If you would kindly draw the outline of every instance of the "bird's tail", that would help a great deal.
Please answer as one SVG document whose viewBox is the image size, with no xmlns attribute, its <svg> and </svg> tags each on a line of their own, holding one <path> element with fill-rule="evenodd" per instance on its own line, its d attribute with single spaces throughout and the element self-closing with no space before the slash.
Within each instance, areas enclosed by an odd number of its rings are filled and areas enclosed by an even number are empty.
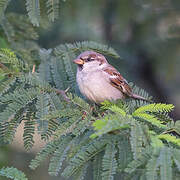
<svg viewBox="0 0 180 180">
<path fill-rule="evenodd" d="M 141 96 L 136 94 L 132 94 L 132 96 L 131 97 L 135 99 L 142 100 L 149 102 L 153 102 L 151 101 L 153 100 L 147 99 Z"/>
</svg>

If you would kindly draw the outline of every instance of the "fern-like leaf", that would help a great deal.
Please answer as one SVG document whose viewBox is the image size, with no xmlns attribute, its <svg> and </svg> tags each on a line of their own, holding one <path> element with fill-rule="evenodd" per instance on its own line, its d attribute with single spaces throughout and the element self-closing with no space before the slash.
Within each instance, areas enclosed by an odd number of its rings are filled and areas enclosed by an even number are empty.
<svg viewBox="0 0 180 180">
<path fill-rule="evenodd" d="M 131 146 L 129 140 L 129 138 L 122 135 L 123 136 L 119 136 L 118 135 L 119 139 L 117 143 L 118 153 L 117 159 L 118 163 L 118 170 L 122 172 L 124 171 L 124 170 L 127 166 L 132 160 L 133 159 L 133 155 L 131 150 Z"/>
<path fill-rule="evenodd" d="M 46 131 L 42 131 L 45 133 L 41 133 L 41 139 L 45 140 L 46 141 L 53 135 L 54 135 L 56 130 L 58 129 L 59 123 L 58 123 L 54 120 L 49 120 L 48 123 L 48 129 L 47 127 Z"/>
<path fill-rule="evenodd" d="M 144 136 L 141 124 L 137 123 L 138 122 L 133 122 L 131 125 L 131 135 L 130 139 L 131 145 L 132 150 L 134 159 L 137 160 L 141 154 L 144 150 L 143 145 L 143 137 L 144 139 L 143 134 Z"/>
<path fill-rule="evenodd" d="M 76 95 L 73 96 L 72 94 L 68 94 L 68 98 L 70 99 L 72 103 L 83 111 L 84 111 L 88 114 L 92 114 L 92 109 L 90 105 L 84 100 Z"/>
<path fill-rule="evenodd" d="M 8 79 L 7 80 L 2 82 L 0 86 L 0 97 L 9 92 L 13 89 L 11 88 L 16 86 L 17 78 L 15 77 L 13 77 Z"/>
<path fill-rule="evenodd" d="M 173 110 L 174 109 L 174 105 L 170 104 L 165 104 L 157 103 L 159 104 L 152 103 L 154 104 L 149 104 L 141 107 L 134 111 L 133 115 L 140 114 L 138 113 L 153 112 L 169 112 Z"/>
<path fill-rule="evenodd" d="M 4 15 L 4 13 L 6 9 L 8 4 L 9 4 L 10 0 L 0 0 L 0 22 L 1 20 L 1 19 Z"/>
<path fill-rule="evenodd" d="M 74 56 L 74 54 L 68 53 L 66 53 L 64 57 L 61 59 L 64 59 L 64 66 L 67 73 L 68 82 L 72 88 L 75 88 L 76 76 L 76 67 L 74 63 L 72 63 L 72 59 Z"/>
<path fill-rule="evenodd" d="M 173 149 L 173 158 L 176 165 L 179 171 L 180 171 L 180 150 L 178 149 Z"/>
<path fill-rule="evenodd" d="M 81 117 L 81 112 L 79 110 L 75 109 L 69 109 L 71 108 L 57 111 L 52 111 L 48 116 L 47 114 L 46 119 L 55 119 L 59 118 L 66 119 L 66 121 L 60 123 L 58 128 L 55 133 L 55 136 L 60 137 L 61 135 L 65 135 L 72 132 L 76 127 L 78 122 L 81 120 L 80 115 Z"/>
<path fill-rule="evenodd" d="M 117 106 L 115 105 L 113 105 L 107 109 L 111 110 L 113 112 L 121 114 L 122 116 L 126 116 L 126 112 L 121 108 L 120 108 Z"/>
<path fill-rule="evenodd" d="M 178 146 L 180 146 L 180 138 L 175 138 L 177 137 L 169 134 L 161 134 L 157 136 L 158 138 L 164 140 L 168 142 L 170 142 Z"/>
<path fill-rule="evenodd" d="M 18 126 L 19 126 L 23 117 L 23 110 L 18 111 L 14 116 L 13 114 L 13 118 L 8 121 L 10 122 L 6 122 L 0 123 L 0 125 L 3 129 L 3 131 L 1 133 L 1 137 L 4 143 L 8 143 L 8 144 L 12 142 L 16 131 Z"/>
<path fill-rule="evenodd" d="M 52 21 L 53 21 L 58 18 L 59 14 L 59 0 L 47 0 L 46 3 L 48 18 Z"/>
<path fill-rule="evenodd" d="M 105 153 L 101 152 L 95 156 L 93 162 L 93 180 L 101 180 L 102 178 L 102 159 L 104 154 Z"/>
<path fill-rule="evenodd" d="M 64 86 L 66 86 L 66 88 L 71 87 L 71 89 L 75 90 L 75 86 L 76 86 L 75 82 L 76 74 L 76 67 L 74 63 L 71 61 L 75 58 L 75 54 L 67 49 L 65 45 L 60 45 L 58 49 L 58 55 L 55 48 L 55 53 L 57 61 L 60 61 L 56 63 L 53 57 L 51 62 L 52 66 L 52 73 L 55 85 L 60 83 L 59 81 L 61 80 L 61 84 Z M 58 67 L 63 70 L 62 71 L 62 73 L 60 70 L 57 70 L 57 67 L 54 67 L 54 63 L 55 63 L 60 66 Z M 58 73 L 55 77 L 55 71 L 56 73 L 58 71 Z M 57 77 L 58 75 L 60 78 L 60 79 Z"/>
<path fill-rule="evenodd" d="M 5 134 L 9 124 L 10 123 L 6 122 L 4 123 L 0 123 L 0 145 L 4 145 L 4 144 L 8 143 L 9 140 L 5 139 Z"/>
<path fill-rule="evenodd" d="M 110 47 L 106 46 L 108 45 L 104 45 L 91 41 L 85 41 L 81 42 L 78 42 L 74 44 L 75 47 L 70 46 L 72 45 L 67 44 L 68 48 L 74 50 L 78 50 L 82 51 L 89 50 L 93 50 L 100 53 L 107 55 L 113 56 L 113 57 L 117 58 L 121 57 L 115 52 L 115 50 Z"/>
<path fill-rule="evenodd" d="M 26 150 L 30 150 L 32 147 L 34 143 L 34 139 L 33 138 L 35 131 L 35 125 L 34 116 L 35 112 L 31 111 L 33 109 L 28 110 L 25 114 L 24 112 L 24 115 L 23 120 L 25 121 L 24 124 L 24 131 L 23 136 L 24 146 Z"/>
<path fill-rule="evenodd" d="M 31 23 L 35 26 L 39 26 L 40 20 L 40 4 L 39 0 L 26 0 L 26 8 L 28 13 L 29 19 L 30 17 Z"/>
<path fill-rule="evenodd" d="M 145 113 L 139 113 L 137 114 L 133 114 L 133 116 L 144 120 L 147 121 L 147 122 L 152 124 L 153 125 L 159 127 L 157 128 L 167 129 L 167 126 L 163 124 L 163 122 L 159 120 L 153 115 Z"/>
<path fill-rule="evenodd" d="M 14 52 L 9 49 L 0 49 L 0 70 L 6 74 L 11 74 L 11 76 L 14 75 L 18 75 L 19 72 L 23 70 L 25 70 L 26 66 L 25 68 L 26 63 L 25 65 L 20 59 L 18 59 Z"/>
<path fill-rule="evenodd" d="M 115 178 L 112 176 L 116 174 L 117 165 L 117 162 L 115 156 L 117 152 L 116 148 L 114 144 L 115 143 L 111 143 L 106 145 L 105 153 L 102 161 L 102 179 L 105 180 L 112 180 Z"/>
<path fill-rule="evenodd" d="M 60 139 L 52 141 L 48 143 L 47 143 L 45 147 L 41 149 L 41 150 L 31 162 L 29 166 L 31 169 L 35 169 L 39 166 L 42 161 L 43 161 L 57 149 L 59 144 L 61 143 L 62 139 L 63 138 L 58 138 Z"/>
<path fill-rule="evenodd" d="M 3 176 L 11 179 L 18 180 L 28 180 L 23 172 L 13 167 L 3 167 L 5 168 L 1 168 L 0 171 L 0 176 Z"/>
<path fill-rule="evenodd" d="M 57 89 L 67 89 L 69 85 L 68 81 L 67 83 L 67 78 L 65 68 L 62 67 L 64 67 L 64 63 L 63 60 L 56 57 L 52 57 L 50 62 L 51 72 L 53 80 L 54 83 Z"/>
<path fill-rule="evenodd" d="M 75 154 L 75 155 L 70 161 L 68 165 L 65 169 L 62 174 L 65 177 L 69 177 L 76 173 L 82 166 L 96 155 L 103 150 L 108 141 L 107 138 L 103 138 L 105 137 L 99 139 L 95 139 L 90 142 L 90 143 L 80 149 L 80 151 Z"/>
<path fill-rule="evenodd" d="M 0 98 L 0 102 L 3 103 L 7 103 L 8 105 L 3 112 L 0 113 L 0 121 L 3 122 L 9 121 L 11 119 L 17 114 L 30 103 L 32 103 L 34 99 L 38 96 L 36 89 L 30 89 L 26 90 L 22 89 L 19 89 L 10 94 L 8 94 Z"/>
<path fill-rule="evenodd" d="M 160 176 L 161 180 L 172 180 L 172 162 L 171 158 L 172 154 L 171 153 L 171 149 L 167 147 L 162 147 L 164 148 L 161 148 L 159 159 L 160 169 Z"/>
<path fill-rule="evenodd" d="M 107 133 L 115 130 L 126 129 L 130 128 L 130 123 L 132 120 L 132 118 L 128 116 L 123 116 L 119 113 L 115 113 L 117 114 L 110 114 L 106 115 L 102 118 L 97 120 L 93 123 L 93 126 L 96 132 L 90 136 L 92 137 L 90 138 L 96 138 L 94 137 L 100 136 Z"/>
<path fill-rule="evenodd" d="M 2 18 L 1 23 L 1 25 L 6 35 L 9 42 L 12 42 L 13 38 L 15 34 L 14 28 L 10 23 L 7 18 Z"/>
<path fill-rule="evenodd" d="M 88 167 L 89 163 L 87 163 L 78 171 L 77 172 L 74 176 L 74 180 L 81 180 L 85 179 L 85 177 Z"/>
<path fill-rule="evenodd" d="M 146 176 L 147 180 L 155 180 L 159 179 L 156 177 L 158 177 L 157 170 L 159 165 L 159 161 L 158 163 L 159 159 L 155 156 L 153 156 L 148 162 L 146 166 Z"/>
<path fill-rule="evenodd" d="M 47 82 L 52 82 L 51 72 L 50 68 L 51 56 L 51 51 L 53 50 L 49 49 L 49 50 L 44 49 L 40 49 L 39 54 L 39 56 L 41 60 L 41 64 L 39 66 L 39 70 L 38 68 L 39 73 L 39 77 L 43 80 Z"/>
<path fill-rule="evenodd" d="M 145 149 L 145 151 L 143 151 L 143 153 L 137 158 L 139 159 L 135 159 L 129 163 L 125 170 L 125 172 L 132 174 L 138 172 L 142 171 L 143 170 L 145 165 L 146 165 L 149 158 L 151 158 L 151 154 L 152 154 L 150 150 L 151 149 Z"/>
<path fill-rule="evenodd" d="M 57 176 L 62 166 L 62 164 L 65 159 L 67 155 L 67 153 L 70 147 L 70 145 L 68 145 L 72 138 L 70 136 L 66 136 L 60 143 L 57 148 L 50 160 L 49 169 L 48 171 L 50 175 L 52 175 Z"/>
<path fill-rule="evenodd" d="M 65 44 L 65 48 L 66 47 L 68 51 L 72 52 L 79 51 L 93 50 L 100 53 L 118 58 L 120 57 L 115 50 L 106 45 L 103 45 L 99 43 L 91 41 L 81 41 L 83 42 L 79 42 L 72 44 Z M 62 56 L 64 54 L 62 48 L 63 50 L 62 45 L 59 45 L 59 46 L 55 48 L 55 54 L 58 55 Z"/>
<path fill-rule="evenodd" d="M 37 98 L 36 109 L 37 109 L 36 116 L 37 120 L 38 128 L 39 133 L 43 133 L 47 131 L 48 127 L 48 121 L 45 119 L 43 118 L 48 114 L 49 110 L 49 99 L 48 94 L 44 93 L 40 94 L 39 95 Z"/>
</svg>

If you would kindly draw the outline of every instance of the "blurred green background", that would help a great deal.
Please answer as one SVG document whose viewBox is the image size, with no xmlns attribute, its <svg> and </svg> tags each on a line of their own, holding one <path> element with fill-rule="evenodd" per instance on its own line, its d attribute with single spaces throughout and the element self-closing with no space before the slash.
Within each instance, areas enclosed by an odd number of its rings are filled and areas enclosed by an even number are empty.
<svg viewBox="0 0 180 180">
<path fill-rule="evenodd" d="M 120 55 L 122 59 L 109 59 L 109 62 L 117 68 L 120 72 L 129 82 L 133 82 L 138 86 L 144 89 L 154 97 L 155 102 L 173 103 L 177 107 L 171 116 L 177 121 L 180 117 L 180 0 L 85 0 L 67 0 L 60 2 L 60 13 L 59 18 L 53 23 L 49 22 L 44 18 L 40 26 L 35 28 L 38 33 L 39 37 L 36 43 L 43 48 L 52 48 L 62 43 L 72 43 L 76 41 L 80 41 L 89 40 L 107 44 L 115 49 Z M 0 159 L 1 165 L 12 165 L 22 170 L 27 173 L 29 178 L 34 180 L 38 179 L 49 180 L 58 178 L 48 176 L 46 163 L 42 167 L 33 172 L 28 169 L 28 163 L 34 154 L 23 152 L 23 149 L 16 149 L 12 146 L 11 148 L 1 148 L 0 153 Z M 14 12 L 20 14 L 26 14 L 26 12 L 24 0 L 17 0 L 10 3 L 6 12 Z M 10 47 L 10 42 L 7 41 L 6 35 L 0 27 L 0 47 Z"/>
</svg>

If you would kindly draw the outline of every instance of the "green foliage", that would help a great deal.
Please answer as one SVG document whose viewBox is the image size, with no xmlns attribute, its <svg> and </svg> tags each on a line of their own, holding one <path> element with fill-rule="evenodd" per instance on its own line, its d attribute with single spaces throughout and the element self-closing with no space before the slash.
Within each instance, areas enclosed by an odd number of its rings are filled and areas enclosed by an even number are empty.
<svg viewBox="0 0 180 180">
<path fill-rule="evenodd" d="M 102 109 L 106 110 L 105 114 L 101 117 L 96 120 L 93 124 L 95 132 L 89 137 L 94 138 L 103 134 L 111 133 L 114 134 L 126 134 L 130 139 L 129 160 L 125 158 L 125 172 L 129 174 L 140 173 L 141 175 L 138 177 L 149 179 L 173 179 L 173 173 L 172 169 L 175 161 L 178 169 L 179 164 L 175 157 L 173 160 L 174 148 L 178 146 L 179 147 L 175 151 L 179 152 L 179 148 L 180 146 L 179 142 L 180 138 L 173 135 L 174 134 L 167 134 L 171 132 L 171 131 L 167 122 L 164 117 L 158 115 L 165 113 L 172 111 L 174 107 L 173 105 L 159 104 L 151 103 L 153 104 L 146 104 L 138 107 L 138 103 L 132 103 L 129 107 L 129 102 L 127 101 L 123 102 L 121 101 L 114 103 L 106 101 L 102 103 Z M 123 165 L 121 159 L 117 162 L 120 164 L 118 166 L 122 172 Z M 118 151 L 121 158 L 120 154 L 122 150 L 121 146 L 119 146 Z M 128 144 L 123 148 L 128 149 Z M 169 143 L 174 144 L 170 147 Z M 130 157 L 133 153 L 133 159 Z M 116 168 L 116 165 L 113 167 Z M 157 115 L 155 113 L 159 114 Z M 121 139 L 118 140 L 121 141 Z"/>
<path fill-rule="evenodd" d="M 93 179 L 96 180 L 101 180 L 102 178 L 101 173 L 102 175 L 102 162 L 103 154 L 105 153 L 102 152 L 100 153 L 94 157 L 93 164 Z"/>
<path fill-rule="evenodd" d="M 162 147 L 160 152 L 158 165 L 160 166 L 160 174 L 161 180 L 165 180 L 172 179 L 172 168 L 171 153 L 171 149 L 166 147 Z"/>
<path fill-rule="evenodd" d="M 25 121 L 24 124 L 24 131 L 23 136 L 24 146 L 26 150 L 30 150 L 32 147 L 34 143 L 33 134 L 34 136 L 35 130 L 35 126 L 34 128 L 35 123 L 34 119 L 35 113 L 34 113 L 32 108 L 33 108 L 32 106 L 30 110 L 25 112 L 24 115 L 23 120 Z"/>
<path fill-rule="evenodd" d="M 117 159 L 118 163 L 118 169 L 116 169 L 120 172 L 124 172 L 124 171 L 128 164 L 132 161 L 133 157 L 133 155 L 131 149 L 131 144 L 129 140 L 129 137 L 125 136 L 119 136 L 118 138 L 117 147 L 118 155 Z"/>
<path fill-rule="evenodd" d="M 177 149 L 173 149 L 173 158 L 176 165 L 178 169 L 179 171 L 180 169 L 180 151 Z"/>
<path fill-rule="evenodd" d="M 180 138 L 175 138 L 177 137 L 169 134 L 161 134 L 157 136 L 159 137 L 158 138 L 166 141 L 169 142 L 176 144 L 178 146 L 180 146 Z"/>
<path fill-rule="evenodd" d="M 1 20 L 4 16 L 4 13 L 6 9 L 8 4 L 10 1 L 11 0 L 0 0 L 0 22 Z"/>
<path fill-rule="evenodd" d="M 152 103 L 154 104 L 149 104 L 145 106 L 143 106 L 135 110 L 133 114 L 135 116 L 140 113 L 151 112 L 169 112 L 173 110 L 174 106 L 171 104 L 165 105 L 167 104 L 163 104 L 157 103 L 159 104 Z"/>
<path fill-rule="evenodd" d="M 50 160 L 49 169 L 49 171 L 48 169 L 50 175 L 54 175 L 57 176 L 62 166 L 63 161 L 65 160 L 69 149 L 70 149 L 70 145 L 69 143 L 71 139 L 72 138 L 68 136 L 68 137 L 63 139 L 59 145 L 59 146 L 54 153 Z M 65 149 L 63 148 L 66 147 Z"/>
<path fill-rule="evenodd" d="M 4 81 L 11 79 L 13 77 L 17 76 L 20 72 L 21 71 L 25 71 L 27 68 L 27 64 L 23 63 L 24 62 L 19 59 L 18 59 L 14 52 L 8 49 L 2 49 L 4 48 L 0 49 L 0 74 L 1 72 L 0 78 L 0 82 L 1 80 L 4 84 L 5 83 Z"/>
<path fill-rule="evenodd" d="M 48 104 L 49 106 L 49 98 L 48 94 L 44 93 L 41 93 L 37 98 L 36 108 L 37 110 L 36 115 L 38 126 L 38 131 L 42 133 L 46 132 L 48 127 L 48 121 L 44 119 L 44 115 L 45 116 L 48 114 L 50 106 L 49 108 Z"/>
<path fill-rule="evenodd" d="M 87 162 L 97 154 L 103 150 L 108 141 L 107 142 L 107 138 L 102 137 L 101 139 L 96 139 L 92 141 L 88 144 L 82 147 L 80 151 L 76 153 L 74 157 L 70 160 L 69 164 L 64 170 L 62 175 L 65 177 L 69 177 L 71 176 L 78 171 L 78 169 L 82 168 L 86 162 Z"/>
<path fill-rule="evenodd" d="M 47 0 L 46 4 L 47 10 L 47 12 L 49 20 L 53 21 L 58 18 L 59 14 L 59 0 Z"/>
<path fill-rule="evenodd" d="M 60 1 L 58 0 L 46 0 L 45 2 L 41 1 L 41 4 L 39 0 L 26 0 L 26 4 L 25 2 L 27 13 L 31 22 L 34 26 L 39 26 L 40 24 L 41 19 L 43 18 L 41 13 L 43 7 L 46 6 L 46 13 L 50 21 L 54 22 L 59 16 L 59 8 Z M 11 0 L 0 0 L 0 22 L 4 17 L 5 19 L 5 11 L 7 7 Z"/>
<path fill-rule="evenodd" d="M 175 154 L 174 152 L 178 152 L 179 154 L 180 150 L 179 149 L 175 149 L 165 146 L 162 147 L 153 152 L 152 150 L 148 152 L 142 152 L 141 156 L 136 160 L 132 161 L 126 169 L 126 172 L 132 173 L 136 171 L 134 170 L 144 170 L 141 168 L 145 167 L 146 173 L 146 178 L 147 180 L 160 179 L 164 180 L 165 179 L 173 179 L 172 167 L 174 167 L 172 162 L 176 162 L 176 158 L 172 156 L 176 155 Z M 177 168 L 178 166 L 179 160 L 178 162 L 177 160 Z"/>
<path fill-rule="evenodd" d="M 160 113 L 169 112 L 173 110 L 174 106 L 171 104 L 168 105 L 164 104 L 159 104 L 161 103 L 157 104 L 153 103 L 154 104 L 150 104 L 143 106 L 142 106 L 134 111 L 132 114 L 132 116 L 143 119 L 146 121 L 147 121 L 152 124 L 158 127 L 165 128 L 167 127 L 163 124 L 163 121 L 158 120 L 158 116 L 157 118 L 153 113 L 157 112 Z M 150 113 L 151 113 L 151 114 L 148 114 Z"/>
<path fill-rule="evenodd" d="M 102 44 L 91 41 L 85 41 L 81 42 L 77 42 L 73 44 L 70 44 L 60 45 L 56 48 L 55 49 L 55 54 L 59 55 L 60 56 L 66 55 L 65 54 L 64 50 L 67 49 L 67 51 L 71 51 L 73 52 L 80 51 L 82 52 L 88 50 L 93 50 L 100 53 L 111 56 L 115 58 L 119 58 L 120 57 L 115 50 L 110 47 L 106 45 L 102 45 Z"/>
<path fill-rule="evenodd" d="M 155 157 L 154 157 L 150 159 L 146 166 L 147 170 L 146 175 L 147 180 L 153 180 L 157 179 L 157 175 L 158 177 L 157 172 L 157 166 L 159 162 L 158 161 L 160 160 Z"/>
<path fill-rule="evenodd" d="M 31 68 L 33 64 L 37 64 L 37 60 L 38 58 L 37 56 L 40 48 L 39 47 L 36 41 L 38 39 L 38 35 L 34 28 L 28 19 L 27 16 L 15 13 L 7 13 L 6 18 L 3 18 L 3 20 L 1 24 L 2 29 L 4 32 L 7 38 L 8 42 L 8 47 L 11 47 L 14 52 L 14 53 L 21 62 L 21 64 L 24 64 L 25 66 L 25 70 L 27 67 L 28 71 L 30 66 Z M 28 63 L 28 68 L 27 66 Z"/>
<path fill-rule="evenodd" d="M 167 114 L 175 107 L 172 105 L 152 103 L 130 99 L 122 101 L 111 102 L 107 101 L 103 102 L 101 106 L 93 106 L 78 96 L 78 92 L 75 81 L 76 67 L 71 61 L 81 52 L 87 50 L 94 50 L 101 53 L 115 57 L 119 57 L 117 53 L 112 49 L 106 46 L 93 42 L 83 42 L 79 43 L 60 45 L 54 49 L 40 49 L 38 57 L 39 64 L 32 73 L 32 65 L 25 65 L 22 60 L 9 50 L 1 50 L 2 63 L 9 68 L 1 73 L 9 73 L 10 68 L 14 78 L 8 78 L 3 80 L 0 102 L 1 111 L 0 114 L 0 138 L 1 144 L 12 142 L 15 132 L 20 123 L 24 122 L 24 130 L 23 137 L 25 150 L 30 150 L 34 143 L 34 134 L 37 126 L 38 132 L 43 140 L 47 141 L 45 145 L 30 163 L 29 167 L 34 170 L 44 161 L 50 157 L 50 161 L 48 171 L 50 175 L 55 176 L 61 175 L 66 178 L 81 179 L 86 179 L 89 167 L 93 169 L 93 179 L 113 179 L 117 176 L 127 179 L 150 179 L 151 177 L 155 179 L 173 179 L 174 173 L 179 174 L 180 165 L 179 154 L 179 143 L 178 124 L 171 123 L 171 119 Z M 149 94 L 132 84 L 133 92 L 150 99 Z M 164 165 L 165 161 L 169 162 Z"/>
<path fill-rule="evenodd" d="M 130 128 L 129 123 L 130 125 L 131 118 L 122 116 L 123 115 L 116 113 L 118 114 L 112 114 L 114 115 L 110 114 L 106 115 L 101 119 L 96 120 L 93 124 L 94 128 L 94 129 L 98 132 L 90 136 L 93 138 L 94 138 L 103 134 L 105 134 L 109 132 L 117 130 Z M 112 121 L 109 121 L 109 119 L 112 119 Z"/>
<path fill-rule="evenodd" d="M 26 6 L 28 14 L 29 17 L 33 25 L 38 26 L 39 26 L 40 16 L 40 4 L 39 0 L 26 0 Z"/>
<path fill-rule="evenodd" d="M 141 105 L 138 109 L 136 104 L 134 104 L 134 108 L 132 104 L 131 105 L 131 110 L 134 109 L 134 110 L 131 114 L 127 114 L 129 106 L 129 102 L 119 102 L 121 103 L 116 105 L 107 101 L 105 101 L 102 108 L 105 109 L 109 110 L 114 113 L 105 114 L 104 117 L 97 120 L 92 124 L 97 132 L 90 137 L 96 137 L 96 136 L 119 129 L 123 128 L 127 128 L 131 127 L 127 124 L 131 124 L 132 130 L 135 131 L 135 129 L 133 126 L 137 127 L 138 125 L 142 126 L 135 120 L 143 120 L 159 128 L 167 129 L 167 127 L 164 123 L 163 119 L 160 119 L 151 113 L 157 112 L 161 113 L 168 112 L 173 110 L 174 106 L 170 104 L 169 105 L 163 104 L 155 104 L 155 103 L 142 106 Z M 141 129 L 137 129 L 137 133 L 141 133 Z M 137 124 L 135 126 L 134 122 L 135 123 Z M 142 135 L 143 134 L 139 135 L 142 136 Z M 131 136 L 134 137 L 134 136 L 135 135 Z"/>
<path fill-rule="evenodd" d="M 146 135 L 144 138 L 143 127 L 144 129 L 146 128 L 142 126 L 144 125 L 137 123 L 139 122 L 133 122 L 131 128 L 131 135 L 130 139 L 132 151 L 133 152 L 133 156 L 135 160 L 139 158 L 138 157 L 144 150 L 143 145 L 145 141 L 146 137 Z"/>
<path fill-rule="evenodd" d="M 0 120 L 2 123 L 5 122 L 9 121 L 9 120 L 14 118 L 18 113 L 22 113 L 22 109 L 26 109 L 26 107 L 34 101 L 38 95 L 36 89 L 32 89 L 32 88 L 27 90 L 21 89 L 19 89 L 13 92 L 14 93 L 7 94 L 2 97 L 0 101 L 2 103 L 6 103 L 8 104 L 4 111 L 0 113 Z"/>
<path fill-rule="evenodd" d="M 113 179 L 113 175 L 116 174 L 117 165 L 117 161 L 115 157 L 115 156 L 117 152 L 116 147 L 115 149 L 115 144 L 108 143 L 105 150 L 105 153 L 102 160 L 102 176 L 104 180 L 111 180 Z"/>
<path fill-rule="evenodd" d="M 0 125 L 0 144 L 12 142 L 16 130 L 21 121 L 25 124 L 23 137 L 25 149 L 29 150 L 33 145 L 34 141 L 33 137 L 36 125 L 43 140 L 48 141 L 46 146 L 36 157 L 31 164 L 37 167 L 42 160 L 50 157 L 49 174 L 57 175 L 64 171 L 64 168 L 69 167 L 76 170 L 71 179 L 86 179 L 89 174 L 88 169 L 93 170 L 93 179 L 112 179 L 117 175 L 116 179 L 132 180 L 159 179 L 180 179 L 180 158 L 179 146 L 180 128 L 178 122 L 174 124 L 167 113 L 172 109 L 172 105 L 150 103 L 145 101 L 130 100 L 123 102 L 105 102 L 103 109 L 95 106 L 94 110 L 87 102 L 77 96 L 78 92 L 75 81 L 76 66 L 71 62 L 81 51 L 92 50 L 115 57 L 120 56 L 107 46 L 93 42 L 82 42 L 61 45 L 51 50 L 40 50 L 38 43 L 45 47 L 52 47 L 55 43 L 74 40 L 71 31 L 77 35 L 76 39 L 97 39 L 116 44 L 127 61 L 127 72 L 130 63 L 135 65 L 144 59 L 146 64 L 150 63 L 165 75 L 169 86 L 173 88 L 174 79 L 178 71 L 179 37 L 178 18 L 179 4 L 178 0 L 135 1 L 69 1 L 68 8 L 63 8 L 61 0 L 32 0 L 20 1 L 0 0 L 0 17 L 1 27 L 8 39 L 8 44 L 13 50 L 17 60 L 9 61 L 3 56 L 3 63 L 8 69 L 0 68 L 0 105 L 2 121 Z M 46 34 L 40 32 L 40 40 L 32 25 L 41 26 L 35 30 L 42 32 L 41 28 L 46 26 L 48 19 L 53 22 L 57 19 L 61 10 L 63 15 L 59 29 L 57 24 Z M 97 148 L 102 140 L 107 141 L 101 151 L 92 156 L 87 153 L 90 145 L 94 142 Z M 29 21 L 24 14 L 10 13 L 8 11 L 22 12 L 20 8 L 14 9 L 13 5 L 20 5 L 25 2 Z M 62 90 L 69 90 L 72 94 L 67 95 L 70 102 L 65 102 L 63 97 L 57 94 L 56 88 Z M 142 89 L 132 85 L 133 92 L 151 100 L 147 93 Z M 61 37 L 53 41 L 54 28 Z M 35 92 L 32 99 L 29 95 L 34 88 Z M 36 64 L 35 72 L 31 73 L 33 64 Z M 65 171 L 67 177 L 71 176 L 71 171 Z M 107 156 L 108 152 L 111 156 Z"/>
<path fill-rule="evenodd" d="M 0 169 L 0 176 L 2 176 L 15 180 L 28 180 L 23 172 L 13 167 L 7 167 L 5 168 L 6 167 Z"/>
<path fill-rule="evenodd" d="M 60 143 L 61 139 L 62 140 L 60 137 L 60 139 L 52 141 L 52 142 L 47 143 L 45 147 L 42 149 L 41 150 L 36 156 L 36 158 L 32 160 L 29 166 L 31 169 L 35 169 L 39 166 L 41 162 L 45 160 L 48 156 L 49 155 L 53 153 L 56 149 Z"/>
</svg>

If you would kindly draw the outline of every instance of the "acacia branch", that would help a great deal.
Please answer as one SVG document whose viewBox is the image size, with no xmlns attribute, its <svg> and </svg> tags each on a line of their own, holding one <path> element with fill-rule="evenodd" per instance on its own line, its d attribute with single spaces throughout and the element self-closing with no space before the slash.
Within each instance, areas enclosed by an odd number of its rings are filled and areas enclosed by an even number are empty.
<svg viewBox="0 0 180 180">
<path fill-rule="evenodd" d="M 56 93 L 61 95 L 64 99 L 65 101 L 69 103 L 70 101 L 71 100 L 67 97 L 66 93 L 69 89 L 69 87 L 64 91 L 65 90 L 61 90 L 54 88 L 54 89 Z M 36 67 L 34 63 L 32 70 L 32 74 L 36 73 L 35 72 L 35 67 Z M 1 67 L 1 66 L 0 65 L 0 67 Z"/>
<path fill-rule="evenodd" d="M 64 91 L 65 90 L 54 89 L 56 93 L 61 95 L 64 99 L 65 101 L 69 103 L 70 101 L 70 100 L 66 94 L 66 92 L 70 89 L 68 88 Z"/>
</svg>

